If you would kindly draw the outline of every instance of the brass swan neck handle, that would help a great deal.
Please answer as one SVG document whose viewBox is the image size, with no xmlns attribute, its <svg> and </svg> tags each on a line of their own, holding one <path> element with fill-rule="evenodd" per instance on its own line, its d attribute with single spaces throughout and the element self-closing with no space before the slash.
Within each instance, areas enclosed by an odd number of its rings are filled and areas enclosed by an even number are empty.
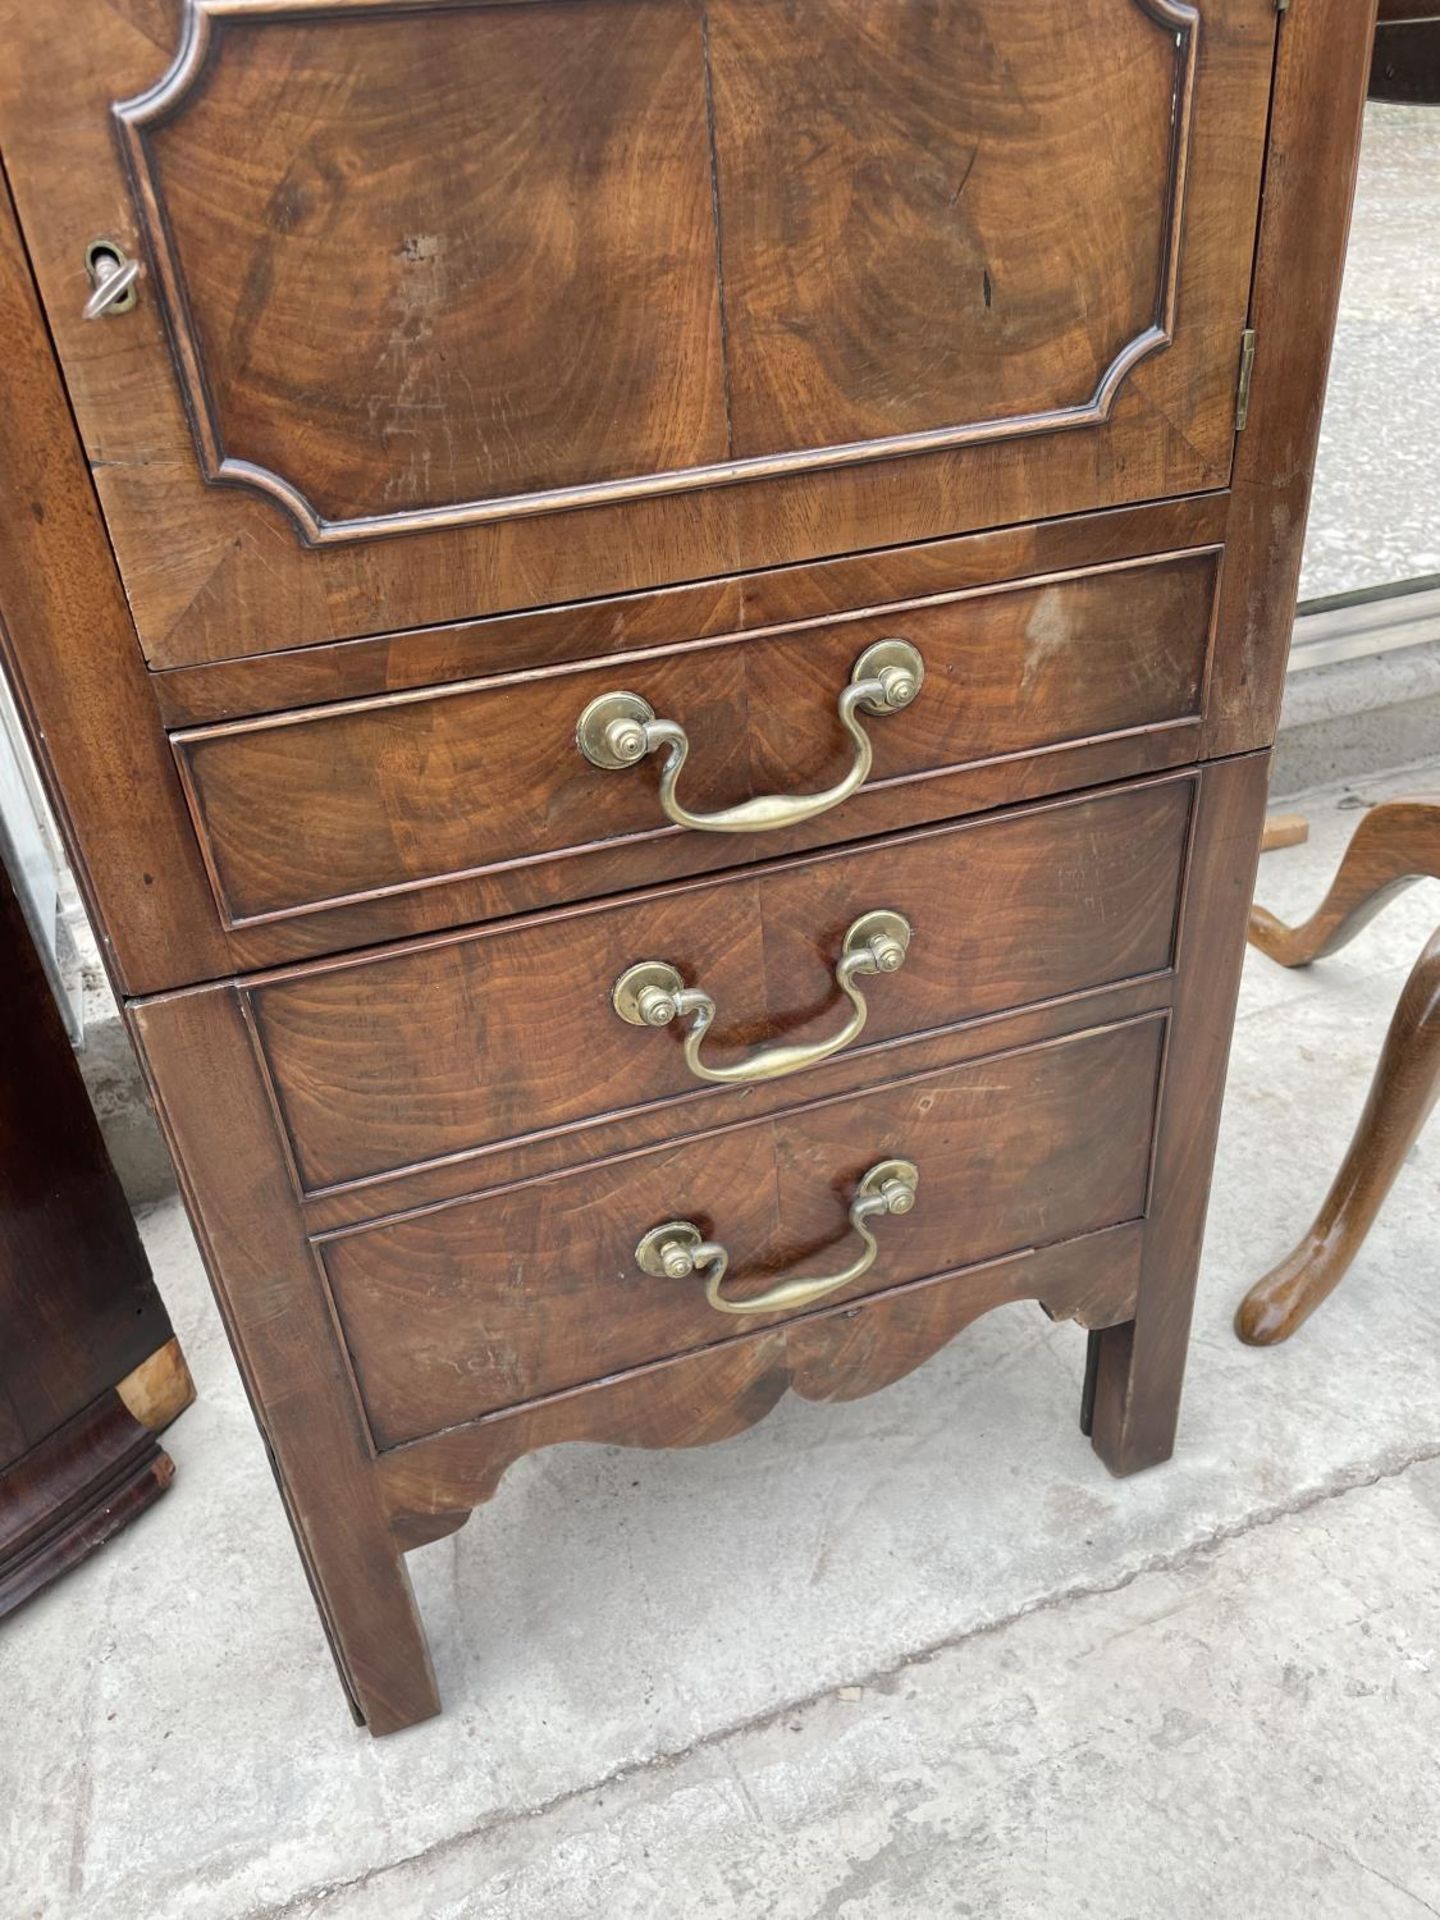
<svg viewBox="0 0 1440 1920">
<path fill-rule="evenodd" d="M 722 1244 L 706 1240 L 696 1224 L 686 1221 L 667 1221 L 646 1233 L 636 1247 L 636 1263 L 646 1273 L 682 1280 L 703 1271 L 707 1303 L 719 1313 L 738 1316 L 797 1311 L 855 1283 L 870 1270 L 880 1250 L 870 1222 L 886 1215 L 905 1215 L 914 1209 L 919 1173 L 913 1162 L 894 1158 L 871 1167 L 859 1182 L 849 1209 L 849 1226 L 862 1239 L 862 1252 L 842 1272 L 817 1278 L 782 1280 L 760 1295 L 745 1299 L 729 1299 L 721 1291 L 729 1269 L 729 1253 Z"/>
<path fill-rule="evenodd" d="M 645 1027 L 664 1027 L 678 1018 L 691 1020 L 684 1042 L 684 1056 L 691 1073 L 701 1081 L 722 1085 L 751 1084 L 785 1077 L 821 1063 L 851 1044 L 865 1028 L 869 1009 L 858 982 L 865 976 L 895 972 L 903 965 L 911 938 L 911 927 L 903 915 L 887 910 L 876 910 L 859 917 L 847 931 L 833 977 L 851 1005 L 851 1013 L 839 1031 L 821 1042 L 773 1047 L 730 1067 L 713 1067 L 701 1059 L 701 1048 L 717 1017 L 716 1001 L 702 987 L 687 987 L 680 972 L 666 961 L 642 961 L 628 968 L 612 989 L 612 1006 L 628 1024 Z"/>
<path fill-rule="evenodd" d="M 657 717 L 649 702 L 630 692 L 613 692 L 598 697 L 585 708 L 577 727 L 577 744 L 585 758 L 600 769 L 618 770 L 630 767 L 661 748 L 666 749 L 658 786 L 661 809 L 673 824 L 701 831 L 731 833 L 770 831 L 798 825 L 843 803 L 863 785 L 871 770 L 874 749 L 858 717 L 863 714 L 880 717 L 902 710 L 915 700 L 924 678 L 923 658 L 908 641 L 884 638 L 867 647 L 855 663 L 849 683 L 838 694 L 838 719 L 855 746 L 852 766 L 838 782 L 819 792 L 794 795 L 762 795 L 711 813 L 694 813 L 678 798 L 677 785 L 691 747 L 688 734 L 678 721 Z"/>
</svg>

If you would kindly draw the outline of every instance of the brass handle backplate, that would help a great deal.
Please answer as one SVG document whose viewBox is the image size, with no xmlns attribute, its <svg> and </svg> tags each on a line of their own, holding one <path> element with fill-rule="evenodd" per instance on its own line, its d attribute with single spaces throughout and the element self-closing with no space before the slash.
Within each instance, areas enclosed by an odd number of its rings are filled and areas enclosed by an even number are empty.
<svg viewBox="0 0 1440 1920">
<path fill-rule="evenodd" d="M 851 1013 L 841 1029 L 823 1042 L 770 1048 L 732 1067 L 711 1067 L 700 1058 L 701 1047 L 716 1018 L 716 1002 L 702 987 L 687 988 L 679 971 L 667 962 L 646 960 L 629 967 L 612 989 L 612 1004 L 623 1021 L 641 1027 L 662 1027 L 681 1017 L 691 1021 L 684 1043 L 685 1062 L 698 1080 L 718 1084 L 750 1084 L 784 1077 L 817 1065 L 851 1044 L 865 1027 L 869 1009 L 858 983 L 862 976 L 896 971 L 903 965 L 911 938 L 911 926 L 901 914 L 877 909 L 858 918 L 847 931 L 835 972 L 836 984 L 851 1002 Z"/>
<path fill-rule="evenodd" d="M 681 1220 L 665 1222 L 646 1233 L 635 1248 L 636 1264 L 646 1273 L 682 1280 L 703 1271 L 707 1302 L 718 1312 L 737 1316 L 796 1311 L 856 1282 L 869 1271 L 878 1254 L 878 1244 L 869 1222 L 887 1214 L 905 1215 L 915 1208 L 919 1169 L 910 1160 L 894 1159 L 877 1163 L 861 1178 L 849 1210 L 850 1227 L 863 1241 L 862 1251 L 843 1272 L 818 1278 L 782 1280 L 762 1294 L 748 1299 L 730 1299 L 720 1292 L 729 1268 L 729 1255 L 723 1244 L 707 1241 L 695 1223 Z"/>
<path fill-rule="evenodd" d="M 915 700 L 925 676 L 920 652 L 904 639 L 877 640 L 861 654 L 837 703 L 838 718 L 854 745 L 853 765 L 841 780 L 821 792 L 795 795 L 762 795 L 713 813 L 693 813 L 680 800 L 675 789 L 690 749 L 689 735 L 676 721 L 657 717 L 651 705 L 637 694 L 619 691 L 599 696 L 586 707 L 577 725 L 577 743 L 584 757 L 594 766 L 611 771 L 631 767 L 663 746 L 667 751 L 660 773 L 659 796 L 662 809 L 672 823 L 701 831 L 735 833 L 769 831 L 798 825 L 843 803 L 869 778 L 873 756 L 872 744 L 858 720 L 861 713 L 879 717 L 902 710 Z"/>
</svg>

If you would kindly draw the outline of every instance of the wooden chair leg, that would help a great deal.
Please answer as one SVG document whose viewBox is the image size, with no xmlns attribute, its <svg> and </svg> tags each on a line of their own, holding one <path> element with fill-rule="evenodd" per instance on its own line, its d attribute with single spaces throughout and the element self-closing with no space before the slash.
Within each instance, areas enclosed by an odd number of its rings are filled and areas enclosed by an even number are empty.
<svg viewBox="0 0 1440 1920">
<path fill-rule="evenodd" d="M 1267 814 L 1262 834 L 1261 847 L 1262 854 L 1308 843 L 1310 829 L 1307 819 L 1301 814 L 1291 812 Z"/>
<path fill-rule="evenodd" d="M 1440 934 L 1438 930 L 1422 953 L 1407 982 L 1391 1024 L 1366 1106 L 1346 1157 L 1313 1225 L 1292 1253 L 1253 1287 L 1238 1309 L 1235 1328 L 1241 1340 L 1250 1345 L 1274 1345 L 1288 1338 L 1339 1283 L 1357 1254 L 1409 1150 L 1418 1137 L 1440 1094 Z"/>
<path fill-rule="evenodd" d="M 1423 877 L 1440 878 L 1440 797 L 1419 797 L 1378 805 L 1363 818 L 1350 842 L 1327 896 L 1313 915 L 1299 927 L 1289 927 L 1261 906 L 1252 908 L 1248 932 L 1250 942 L 1269 957 L 1288 967 L 1302 966 L 1342 949 L 1396 894 Z"/>
</svg>

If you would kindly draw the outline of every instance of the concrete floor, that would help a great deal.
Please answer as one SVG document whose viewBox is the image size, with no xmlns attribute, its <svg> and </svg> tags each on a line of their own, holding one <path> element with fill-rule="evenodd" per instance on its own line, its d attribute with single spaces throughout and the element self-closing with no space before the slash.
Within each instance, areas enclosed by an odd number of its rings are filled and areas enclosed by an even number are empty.
<svg viewBox="0 0 1440 1920">
<path fill-rule="evenodd" d="M 148 1216 L 145 1235 L 201 1390 L 170 1438 L 178 1479 L 158 1508 L 0 1631 L 0 1915 L 5 1920 L 330 1920 L 587 1920 L 710 1915 L 758 1920 L 928 1920 L 940 1916 L 1410 1916 L 1440 1909 L 1440 1125 L 1422 1142 L 1349 1283 L 1289 1348 L 1262 1355 L 1240 1348 L 1228 1324 L 1239 1291 L 1299 1233 L 1345 1145 L 1403 977 L 1440 911 L 1440 889 L 1427 883 L 1312 975 L 1290 975 L 1251 955 L 1237 1039 L 1179 1455 L 1172 1465 L 1121 1485 L 1108 1477 L 1075 1431 L 1084 1337 L 1024 1307 L 993 1314 L 906 1382 L 855 1406 L 784 1405 L 753 1433 L 711 1450 L 653 1455 L 575 1446 L 526 1459 L 465 1531 L 412 1557 L 449 1711 L 428 1726 L 378 1744 L 351 1727 L 182 1215 L 170 1204 Z M 1366 799 L 1440 781 L 1440 765 L 1311 799 L 1312 845 L 1265 858 L 1260 895 L 1285 913 L 1314 901 Z"/>
</svg>

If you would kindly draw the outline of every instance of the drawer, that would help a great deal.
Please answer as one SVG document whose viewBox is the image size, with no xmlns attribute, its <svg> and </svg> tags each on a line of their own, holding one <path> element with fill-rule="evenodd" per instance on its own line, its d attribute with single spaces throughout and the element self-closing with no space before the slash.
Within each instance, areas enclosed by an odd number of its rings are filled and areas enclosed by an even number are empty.
<svg viewBox="0 0 1440 1920">
<path fill-rule="evenodd" d="M 772 631 L 669 646 L 647 652 L 182 730 L 171 736 L 224 923 L 236 929 L 630 844 L 688 834 L 695 869 L 714 863 L 715 829 L 677 826 L 670 816 L 709 815 L 773 794 L 775 825 L 804 826 L 807 845 L 849 838 L 847 800 L 868 755 L 872 788 L 1142 730 L 1178 727 L 1201 717 L 1219 554 L 1205 549 L 788 625 Z M 616 694 L 682 729 L 689 748 L 666 811 L 660 772 L 673 747 L 660 740 L 633 765 L 592 765 L 576 739 L 581 716 Z M 856 714 L 857 740 L 839 710 L 860 663 L 914 658 L 924 669 L 917 694 L 902 708 Z M 723 833 L 740 861 L 762 855 L 774 842 L 742 821 Z M 598 728 L 591 749 L 607 757 L 611 743 Z M 1024 795 L 1019 768 L 1004 800 Z"/>
<path fill-rule="evenodd" d="M 312 1192 L 677 1098 L 719 1092 L 686 1057 L 693 1011 L 660 1028 L 628 1024 L 611 1003 L 616 982 L 643 962 L 673 967 L 682 988 L 708 993 L 716 1011 L 695 1060 L 706 1072 L 753 1071 L 757 1050 L 830 1048 L 844 1032 L 867 1046 L 1169 968 L 1196 781 L 1189 774 L 927 830 L 641 895 L 250 980 L 245 989 L 302 1190 Z M 868 1011 L 863 1037 L 853 1033 L 856 1005 L 837 980 L 848 928 L 877 911 L 902 917 L 911 931 L 898 971 L 855 975 L 851 983 Z"/>
<path fill-rule="evenodd" d="M 376 1444 L 387 1448 L 486 1414 L 776 1323 L 815 1304 L 855 1297 L 1135 1219 L 1144 1213 L 1165 1016 L 1156 1016 L 913 1077 L 694 1140 L 322 1239 L 317 1246 Z M 674 1274 L 637 1252 L 653 1229 L 687 1226 L 729 1257 L 714 1296 L 728 1307 L 793 1283 L 813 1282 L 814 1298 L 760 1312 L 730 1312 L 711 1303 L 716 1262 Z M 914 1205 L 865 1220 L 869 1247 L 854 1219 L 855 1198 L 872 1167 L 910 1163 Z M 856 1277 L 821 1294 L 821 1286 L 850 1272 Z"/>
</svg>

